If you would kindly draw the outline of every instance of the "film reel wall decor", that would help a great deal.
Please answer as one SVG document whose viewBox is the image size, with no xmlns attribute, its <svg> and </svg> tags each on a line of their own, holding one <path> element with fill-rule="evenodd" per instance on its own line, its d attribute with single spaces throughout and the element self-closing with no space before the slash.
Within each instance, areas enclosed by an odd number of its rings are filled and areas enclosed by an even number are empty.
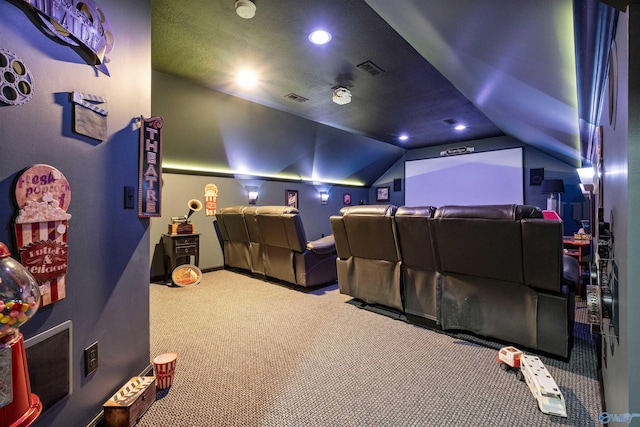
<svg viewBox="0 0 640 427">
<path fill-rule="evenodd" d="M 34 82 L 29 70 L 21 59 L 11 52 L 4 49 L 0 49 L 0 101 L 6 104 L 13 105 L 20 105 L 26 103 L 32 98 Z"/>
</svg>

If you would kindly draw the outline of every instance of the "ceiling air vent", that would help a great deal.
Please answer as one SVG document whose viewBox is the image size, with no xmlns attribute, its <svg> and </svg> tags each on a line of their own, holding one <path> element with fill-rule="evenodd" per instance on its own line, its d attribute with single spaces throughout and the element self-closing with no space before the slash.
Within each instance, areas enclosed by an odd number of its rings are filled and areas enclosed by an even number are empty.
<svg viewBox="0 0 640 427">
<path fill-rule="evenodd" d="M 454 118 L 450 118 L 448 119 L 444 119 L 443 121 L 448 124 L 451 125 L 453 125 L 457 123 L 457 120 L 453 119 Z"/>
<path fill-rule="evenodd" d="M 367 72 L 373 76 L 376 76 L 384 73 L 385 71 L 379 67 L 371 61 L 366 61 L 356 66 L 359 68 Z"/>
<path fill-rule="evenodd" d="M 298 95 L 294 93 L 290 93 L 284 96 L 284 97 L 291 100 L 301 103 L 303 103 L 310 100 L 302 96 Z"/>
</svg>

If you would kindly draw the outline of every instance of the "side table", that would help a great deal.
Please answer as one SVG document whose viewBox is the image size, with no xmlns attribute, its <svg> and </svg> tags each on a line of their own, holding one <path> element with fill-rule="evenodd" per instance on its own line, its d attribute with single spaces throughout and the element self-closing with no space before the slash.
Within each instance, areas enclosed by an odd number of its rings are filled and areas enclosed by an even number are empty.
<svg viewBox="0 0 640 427">
<path fill-rule="evenodd" d="M 162 238 L 164 253 L 165 282 L 171 282 L 171 274 L 178 265 L 186 263 L 190 263 L 192 255 L 195 259 L 193 264 L 199 268 L 199 238 L 200 234 L 163 234 Z M 178 260 L 187 261 L 178 263 Z"/>
<path fill-rule="evenodd" d="M 570 236 L 564 236 L 563 239 L 564 254 L 574 257 L 578 260 L 579 264 L 579 276 L 580 278 L 577 293 L 579 295 L 581 295 L 582 281 L 582 276 L 584 249 L 590 247 L 591 243 L 591 239 L 576 239 Z"/>
</svg>

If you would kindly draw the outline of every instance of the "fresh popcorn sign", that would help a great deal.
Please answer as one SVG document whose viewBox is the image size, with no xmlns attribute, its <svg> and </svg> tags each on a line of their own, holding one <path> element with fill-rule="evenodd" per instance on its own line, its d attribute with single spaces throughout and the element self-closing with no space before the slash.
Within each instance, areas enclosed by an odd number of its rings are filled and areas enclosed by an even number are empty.
<svg viewBox="0 0 640 427">
<path fill-rule="evenodd" d="M 70 203 L 71 195 L 69 183 L 62 173 L 55 168 L 47 165 L 39 164 L 31 167 L 22 173 L 16 182 L 15 195 L 19 210 L 15 223 L 16 242 L 19 249 L 21 262 L 40 284 L 41 305 L 46 305 L 64 298 L 66 294 L 65 290 L 68 255 L 67 237 L 68 221 L 71 217 L 66 211 Z"/>
</svg>

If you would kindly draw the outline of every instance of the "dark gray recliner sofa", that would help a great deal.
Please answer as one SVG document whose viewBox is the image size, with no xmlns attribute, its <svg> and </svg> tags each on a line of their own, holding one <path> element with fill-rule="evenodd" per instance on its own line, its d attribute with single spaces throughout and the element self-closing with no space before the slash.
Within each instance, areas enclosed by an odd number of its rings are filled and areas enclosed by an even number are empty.
<svg viewBox="0 0 640 427">
<path fill-rule="evenodd" d="M 542 212 L 537 207 L 518 205 L 492 205 L 488 206 L 445 206 L 437 209 L 432 220 L 432 242 L 436 259 L 436 268 L 441 275 L 440 323 L 443 329 L 461 329 L 565 357 L 569 356 L 575 309 L 575 292 L 578 278 L 576 260 L 563 255 L 562 222 L 543 219 Z"/>
<path fill-rule="evenodd" d="M 339 216 L 331 216 L 330 220 L 335 240 L 338 257 L 337 261 L 338 283 L 340 292 L 371 304 L 377 304 L 403 311 L 401 292 L 401 264 L 396 239 L 395 213 L 397 208 L 391 205 L 360 205 L 342 208 Z"/>
<path fill-rule="evenodd" d="M 427 319 L 440 329 L 466 331 L 566 358 L 570 353 L 575 307 L 575 291 L 578 281 L 578 264 L 576 260 L 563 255 L 562 222 L 543 219 L 542 213 L 537 207 L 521 205 L 418 207 L 397 207 L 389 206 L 359 206 L 341 209 L 341 216 L 331 216 L 338 254 L 338 281 L 340 292 L 371 304 L 378 304 L 404 311 L 410 321 Z"/>
<path fill-rule="evenodd" d="M 224 261 L 226 267 L 236 268 L 244 270 L 251 270 L 251 265 L 250 242 L 245 221 L 244 214 L 245 206 L 235 206 L 231 207 L 225 207 L 216 212 L 217 232 L 218 230 L 222 240 Z"/>
<path fill-rule="evenodd" d="M 292 207 L 284 206 L 261 206 L 256 209 L 255 218 L 261 242 L 264 266 L 264 272 L 266 276 L 301 286 L 310 287 L 335 282 L 337 278 L 336 269 L 336 253 L 334 240 L 332 235 L 312 241 L 307 241 L 301 217 L 298 210 Z"/>
</svg>

